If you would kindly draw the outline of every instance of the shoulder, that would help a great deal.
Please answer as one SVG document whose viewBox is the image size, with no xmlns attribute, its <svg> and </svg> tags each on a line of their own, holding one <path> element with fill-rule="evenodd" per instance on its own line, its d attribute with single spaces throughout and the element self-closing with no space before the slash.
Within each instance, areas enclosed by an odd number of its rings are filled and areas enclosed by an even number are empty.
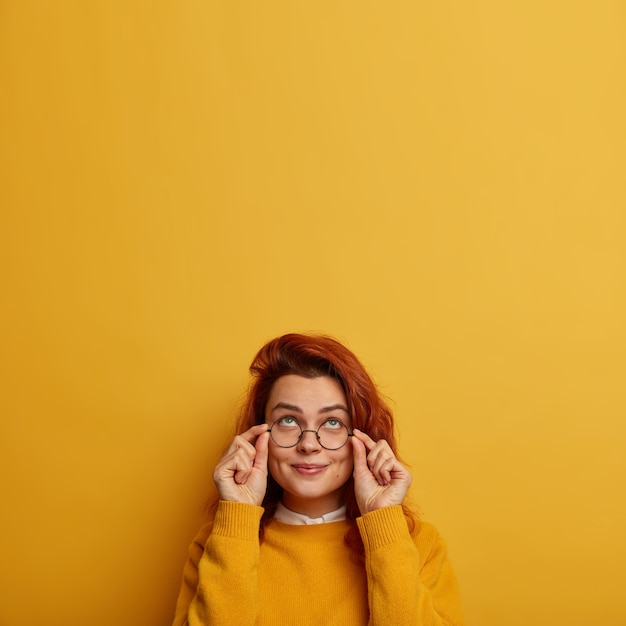
<svg viewBox="0 0 626 626">
<path fill-rule="evenodd" d="M 213 519 L 205 520 L 205 521 L 197 532 L 193 540 L 189 545 L 188 550 L 188 554 L 191 561 L 197 564 L 204 553 L 206 543 L 212 531 L 213 525 Z"/>
<path fill-rule="evenodd" d="M 438 530 L 433 524 L 422 521 L 416 521 L 411 534 L 414 543 L 418 549 L 422 565 L 434 560 L 445 559 L 447 554 L 447 547 L 445 542 Z"/>
<path fill-rule="evenodd" d="M 420 520 L 416 520 L 413 522 L 414 528 L 410 531 L 413 538 L 418 537 L 422 540 L 433 540 L 433 541 L 441 539 L 441 535 L 435 526 L 431 523 Z M 407 522 L 410 524 L 410 521 Z"/>
<path fill-rule="evenodd" d="M 205 546 L 206 542 L 212 531 L 214 524 L 214 518 L 212 515 L 211 518 L 205 521 L 198 531 L 194 539 L 193 543 L 202 547 L 203 548 Z"/>
</svg>

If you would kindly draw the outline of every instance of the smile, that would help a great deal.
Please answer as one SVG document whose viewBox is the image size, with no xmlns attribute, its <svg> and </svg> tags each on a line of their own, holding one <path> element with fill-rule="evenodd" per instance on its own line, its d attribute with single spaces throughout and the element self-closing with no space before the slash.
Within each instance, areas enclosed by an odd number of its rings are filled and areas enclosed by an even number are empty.
<svg viewBox="0 0 626 626">
<path fill-rule="evenodd" d="M 291 466 L 295 471 L 302 475 L 310 476 L 319 474 L 323 472 L 327 467 L 327 465 L 303 464 L 296 464 Z"/>
</svg>

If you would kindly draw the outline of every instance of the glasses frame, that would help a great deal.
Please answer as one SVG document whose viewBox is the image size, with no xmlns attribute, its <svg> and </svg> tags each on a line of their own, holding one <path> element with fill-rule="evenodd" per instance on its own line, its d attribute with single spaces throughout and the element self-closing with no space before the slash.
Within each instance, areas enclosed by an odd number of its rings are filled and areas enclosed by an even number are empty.
<svg viewBox="0 0 626 626">
<path fill-rule="evenodd" d="M 348 443 L 350 437 L 354 437 L 354 434 L 350 432 L 348 426 L 341 420 L 337 418 L 330 418 L 321 423 L 317 430 L 307 429 L 303 429 L 299 421 L 292 417 L 300 429 L 300 434 L 297 440 L 294 444 L 287 446 L 277 443 L 272 435 L 272 430 L 276 424 L 285 417 L 280 417 L 273 422 L 267 432 L 269 431 L 272 442 L 277 446 L 284 449 L 292 448 L 298 445 L 306 432 L 310 432 L 315 433 L 317 441 L 321 447 L 325 449 L 325 450 L 334 451 L 341 449 Z M 332 420 L 330 419 L 337 421 L 346 429 L 347 435 L 345 442 L 340 446 L 336 448 L 329 448 L 323 445 L 320 438 L 319 431 L 326 422 Z"/>
</svg>

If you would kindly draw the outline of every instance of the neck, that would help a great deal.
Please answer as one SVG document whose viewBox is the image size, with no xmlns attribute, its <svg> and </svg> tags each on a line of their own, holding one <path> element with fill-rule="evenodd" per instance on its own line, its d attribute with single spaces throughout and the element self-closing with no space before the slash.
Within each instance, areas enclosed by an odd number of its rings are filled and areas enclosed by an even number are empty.
<svg viewBox="0 0 626 626">
<path fill-rule="evenodd" d="M 299 514 L 305 515 L 311 518 L 319 518 L 340 508 L 344 503 L 344 499 L 338 494 L 336 498 L 325 498 L 322 500 L 312 500 L 296 498 L 289 494 L 284 492 L 282 500 L 283 505 L 289 510 Z"/>
</svg>

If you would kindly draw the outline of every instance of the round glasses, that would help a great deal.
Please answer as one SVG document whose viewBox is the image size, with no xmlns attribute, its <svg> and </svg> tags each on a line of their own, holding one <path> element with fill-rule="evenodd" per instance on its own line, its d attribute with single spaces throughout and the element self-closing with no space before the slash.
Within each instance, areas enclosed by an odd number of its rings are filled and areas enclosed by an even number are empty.
<svg viewBox="0 0 626 626">
<path fill-rule="evenodd" d="M 336 450 L 342 448 L 353 434 L 348 431 L 348 427 L 342 422 L 335 418 L 331 418 L 322 423 L 317 430 L 313 430 L 303 429 L 297 420 L 292 417 L 282 417 L 275 421 L 271 426 L 269 432 L 273 442 L 278 446 L 284 448 L 290 448 L 295 446 L 300 442 L 305 432 L 311 432 L 315 433 L 317 440 L 322 447 L 328 450 Z"/>
</svg>

